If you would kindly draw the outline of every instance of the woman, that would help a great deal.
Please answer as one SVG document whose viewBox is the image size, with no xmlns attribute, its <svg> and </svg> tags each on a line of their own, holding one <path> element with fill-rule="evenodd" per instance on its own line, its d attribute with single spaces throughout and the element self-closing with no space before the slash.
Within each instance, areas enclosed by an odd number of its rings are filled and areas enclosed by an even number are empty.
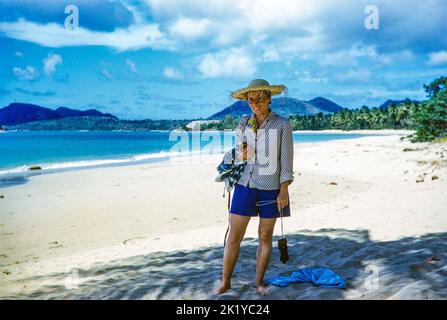
<svg viewBox="0 0 447 320">
<path fill-rule="evenodd" d="M 284 91 L 286 86 L 280 85 L 270 85 L 265 79 L 255 79 L 246 87 L 232 93 L 232 97 L 242 100 L 247 100 L 253 114 L 242 118 L 236 130 L 238 151 L 237 158 L 247 160 L 247 164 L 241 177 L 235 186 L 230 212 L 230 230 L 224 251 L 222 280 L 220 286 L 216 289 L 216 293 L 221 294 L 230 289 L 231 278 L 240 250 L 240 245 L 251 217 L 260 215 L 258 231 L 259 243 L 257 253 L 257 259 L 255 285 L 260 293 L 265 294 L 267 289 L 264 283 L 264 277 L 272 252 L 272 237 L 277 217 L 280 217 L 281 211 L 283 217 L 290 216 L 288 186 L 293 180 L 293 147 L 292 128 L 288 119 L 280 116 L 270 109 L 271 97 Z M 266 200 L 277 202 L 259 206 L 255 203 Z"/>
</svg>

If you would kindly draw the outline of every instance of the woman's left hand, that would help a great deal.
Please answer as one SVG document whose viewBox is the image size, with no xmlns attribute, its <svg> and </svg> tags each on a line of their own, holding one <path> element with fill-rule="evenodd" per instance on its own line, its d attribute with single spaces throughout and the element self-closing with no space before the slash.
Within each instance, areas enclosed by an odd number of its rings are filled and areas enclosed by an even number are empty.
<svg viewBox="0 0 447 320">
<path fill-rule="evenodd" d="M 289 204 L 289 200 L 288 189 L 282 189 L 281 187 L 279 194 L 277 198 L 277 203 L 278 211 L 282 211 L 280 210 L 285 207 Z"/>
</svg>

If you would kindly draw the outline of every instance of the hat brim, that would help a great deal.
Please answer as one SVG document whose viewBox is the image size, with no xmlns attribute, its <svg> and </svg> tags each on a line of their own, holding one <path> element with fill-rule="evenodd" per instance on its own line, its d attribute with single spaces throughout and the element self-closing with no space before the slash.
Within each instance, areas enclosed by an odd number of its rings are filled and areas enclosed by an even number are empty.
<svg viewBox="0 0 447 320">
<path fill-rule="evenodd" d="M 236 99 L 243 100 L 247 100 L 246 95 L 246 93 L 252 91 L 265 90 L 270 91 L 271 95 L 276 95 L 281 93 L 287 88 L 283 85 L 271 85 L 269 86 L 262 86 L 246 87 L 231 93 L 231 96 Z"/>
</svg>

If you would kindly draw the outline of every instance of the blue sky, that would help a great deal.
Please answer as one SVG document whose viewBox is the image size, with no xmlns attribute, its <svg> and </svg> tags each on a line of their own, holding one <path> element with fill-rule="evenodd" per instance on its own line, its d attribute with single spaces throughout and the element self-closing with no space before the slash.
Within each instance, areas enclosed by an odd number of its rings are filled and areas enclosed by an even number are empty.
<svg viewBox="0 0 447 320">
<path fill-rule="evenodd" d="M 388 99 L 426 99 L 421 85 L 447 73 L 447 34 L 444 29 L 447 16 L 447 2 L 443 0 L 369 1 L 230 0 L 221 1 L 175 0 L 108 1 L 104 0 L 82 1 L 68 0 L 12 1 L 0 0 L 0 108 L 14 101 L 33 103 L 52 108 L 63 106 L 81 109 L 95 108 L 103 112 L 109 112 L 125 119 L 186 119 L 209 116 L 232 103 L 229 97 L 230 92 L 246 85 L 253 78 L 263 78 L 274 84 L 286 84 L 290 97 L 306 100 L 319 96 L 326 97 L 345 107 L 377 106 Z M 73 30 L 64 27 L 66 5 L 75 5 L 79 11 L 79 27 Z M 373 3 L 378 10 L 378 29 L 366 29 L 365 20 L 370 14 L 364 9 Z"/>
</svg>

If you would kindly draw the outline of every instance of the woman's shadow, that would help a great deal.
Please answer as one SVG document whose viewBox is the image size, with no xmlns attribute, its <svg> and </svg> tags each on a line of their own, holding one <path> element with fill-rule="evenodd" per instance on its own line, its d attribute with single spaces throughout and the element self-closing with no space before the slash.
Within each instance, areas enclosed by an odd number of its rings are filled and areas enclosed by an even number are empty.
<svg viewBox="0 0 447 320">
<path fill-rule="evenodd" d="M 304 231 L 286 235 L 290 259 L 286 264 L 281 263 L 275 237 L 273 241 L 273 252 L 266 278 L 281 275 L 288 276 L 299 268 L 320 266 L 330 268 L 348 282 L 345 289 L 322 288 L 309 283 L 295 283 L 285 287 L 270 286 L 267 295 L 260 295 L 253 284 L 255 278 L 257 239 L 248 238 L 242 241 L 240 255 L 232 278 L 232 289 L 222 295 L 214 295 L 213 290 L 219 283 L 222 270 L 223 246 L 217 246 L 188 251 L 160 252 L 120 260 L 86 269 L 78 269 L 77 274 L 79 285 L 68 289 L 63 285 L 53 285 L 62 282 L 69 275 L 62 273 L 24 279 L 24 282 L 42 280 L 46 283 L 55 283 L 50 286 L 44 286 L 34 291 L 7 298 L 21 298 L 98 299 L 351 299 L 385 299 L 389 298 L 410 299 L 447 299 L 446 267 L 447 257 L 445 249 L 447 245 L 447 233 L 429 234 L 419 237 L 407 237 L 395 241 L 379 242 L 371 241 L 367 231 L 336 229 L 324 229 L 317 231 Z"/>
</svg>

